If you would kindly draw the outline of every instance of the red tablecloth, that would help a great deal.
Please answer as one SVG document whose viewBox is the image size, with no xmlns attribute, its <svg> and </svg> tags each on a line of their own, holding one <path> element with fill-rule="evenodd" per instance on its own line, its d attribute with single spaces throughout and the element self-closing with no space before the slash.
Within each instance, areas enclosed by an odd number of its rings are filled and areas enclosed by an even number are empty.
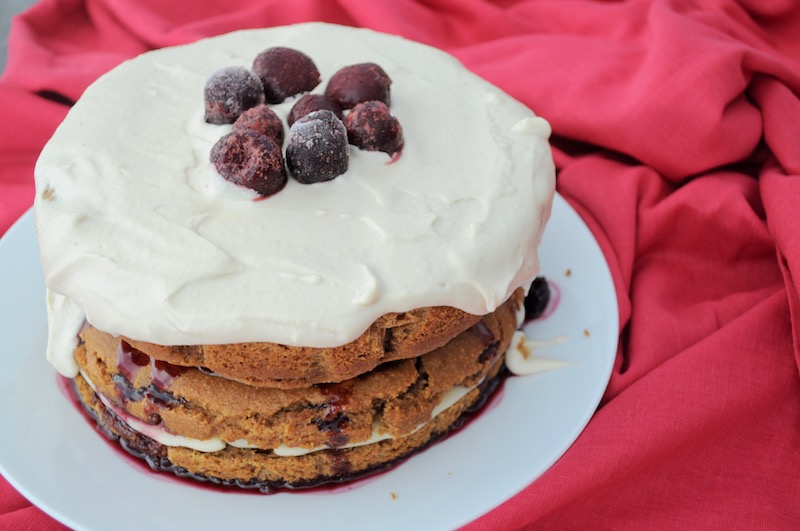
<svg viewBox="0 0 800 531">
<path fill-rule="evenodd" d="M 553 124 L 559 190 L 578 210 L 600 242 L 612 270 L 620 303 L 621 341 L 613 374 L 600 408 L 576 443 L 544 476 L 508 502 L 471 524 L 470 529 L 720 528 L 739 529 L 789 529 L 800 525 L 800 383 L 798 379 L 800 303 L 796 281 L 800 274 L 800 6 L 791 0 L 634 0 L 611 2 L 548 0 L 336 0 L 230 0 L 221 7 L 191 0 L 46 0 L 13 21 L 8 70 L 0 82 L 0 233 L 33 202 L 33 164 L 41 147 L 68 109 L 62 102 L 77 99 L 90 81 L 120 62 L 140 52 L 241 28 L 317 20 L 369 27 L 438 46 L 456 55 L 472 70 L 508 91 Z M 59 527 L 0 479 L 0 529 L 46 529 Z"/>
</svg>

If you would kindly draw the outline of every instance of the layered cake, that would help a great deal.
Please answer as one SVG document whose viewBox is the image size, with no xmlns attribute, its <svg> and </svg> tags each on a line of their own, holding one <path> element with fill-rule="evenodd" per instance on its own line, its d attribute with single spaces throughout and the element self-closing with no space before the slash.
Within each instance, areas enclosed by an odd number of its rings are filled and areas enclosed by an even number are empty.
<svg viewBox="0 0 800 531">
<path fill-rule="evenodd" d="M 524 313 L 523 300 L 539 270 L 537 250 L 554 195 L 554 170 L 548 142 L 549 125 L 507 94 L 464 69 L 453 57 L 427 46 L 367 30 L 315 23 L 242 31 L 144 54 L 119 66 L 88 88 L 43 150 L 36 167 L 35 215 L 48 293 L 48 359 L 62 375 L 73 380 L 77 396 L 103 432 L 155 468 L 220 484 L 269 490 L 338 481 L 385 468 L 449 432 L 490 395 L 504 369 L 504 356 Z"/>
</svg>

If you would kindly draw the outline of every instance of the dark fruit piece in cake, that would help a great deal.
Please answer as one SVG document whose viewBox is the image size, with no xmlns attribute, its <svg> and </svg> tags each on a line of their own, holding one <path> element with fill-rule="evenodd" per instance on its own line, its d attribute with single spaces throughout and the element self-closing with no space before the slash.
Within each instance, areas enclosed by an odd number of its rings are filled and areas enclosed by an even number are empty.
<svg viewBox="0 0 800 531">
<path fill-rule="evenodd" d="M 369 101 L 355 105 L 343 122 L 347 131 L 349 143 L 361 149 L 372 151 L 381 151 L 391 155 L 402 148 L 403 142 L 403 135 L 402 128 L 397 118 L 391 116 L 388 106 L 379 101 Z"/>
<path fill-rule="evenodd" d="M 327 181 L 332 179 L 345 172 L 348 167 L 348 146 L 346 129 L 341 121 L 330 110 L 321 110 L 312 112 L 296 121 L 291 127 L 286 152 L 287 165 L 293 177 L 298 181 L 305 184 Z"/>
<path fill-rule="evenodd" d="M 290 96 L 309 91 L 318 85 L 321 79 L 319 72 L 311 58 L 297 50 L 284 47 L 273 47 L 262 52 L 255 58 L 252 69 L 262 82 L 267 103 L 280 103 Z"/>
<path fill-rule="evenodd" d="M 257 105 L 264 103 L 264 91 L 261 81 L 244 67 L 230 66 L 215 70 L 207 80 L 204 90 L 205 108 L 205 121 L 212 124 L 231 124 L 246 110 Z"/>
<path fill-rule="evenodd" d="M 387 105 L 390 105 L 390 91 L 391 79 L 381 67 L 374 63 L 361 63 L 342 68 L 333 75 L 329 81 L 324 94 L 335 102 L 343 109 L 349 109 L 362 102 L 374 100 L 380 101 Z"/>
<path fill-rule="evenodd" d="M 283 123 L 279 116 L 266 105 L 262 104 L 245 111 L 234 123 L 233 130 L 251 130 L 266 136 L 280 146 L 282 145 L 284 138 L 284 130 Z"/>
<path fill-rule="evenodd" d="M 281 190 L 286 183 L 287 179 L 281 147 L 268 137 L 251 130 L 239 130 L 230 133 L 222 137 L 213 147 L 211 151 L 211 161 L 222 176 L 233 183 L 253 189 L 263 196 L 269 196 Z"/>
<path fill-rule="evenodd" d="M 295 121 L 314 111 L 321 110 L 328 110 L 332 112 L 341 120 L 343 119 L 343 112 L 339 105 L 324 95 L 320 94 L 306 94 L 299 99 L 292 108 L 287 118 L 288 125 L 291 127 Z"/>
<path fill-rule="evenodd" d="M 525 314 L 525 321 L 539 317 L 544 311 L 550 299 L 550 289 L 545 277 L 541 276 L 534 280 L 524 302 Z"/>
</svg>

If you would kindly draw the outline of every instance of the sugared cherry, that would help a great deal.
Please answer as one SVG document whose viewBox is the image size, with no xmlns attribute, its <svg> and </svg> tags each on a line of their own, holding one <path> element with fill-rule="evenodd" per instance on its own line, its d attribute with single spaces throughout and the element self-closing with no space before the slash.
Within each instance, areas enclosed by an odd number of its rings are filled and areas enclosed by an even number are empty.
<svg viewBox="0 0 800 531">
<path fill-rule="evenodd" d="M 346 130 L 342 122 L 330 110 L 321 110 L 312 112 L 296 121 L 290 129 L 286 153 L 286 160 L 289 171 L 296 180 L 304 184 L 328 181 L 342 174 L 347 170 L 349 161 L 347 135 Z"/>
<path fill-rule="evenodd" d="M 283 123 L 279 116 L 266 105 L 262 104 L 245 111 L 234 123 L 233 130 L 252 130 L 268 137 L 275 142 L 278 146 L 282 146 L 284 138 L 284 130 Z"/>
<path fill-rule="evenodd" d="M 207 80 L 204 90 L 205 108 L 205 121 L 212 124 L 231 124 L 246 110 L 257 105 L 264 103 L 264 91 L 261 81 L 244 67 L 230 66 L 215 70 Z"/>
<path fill-rule="evenodd" d="M 369 101 L 355 105 L 344 121 L 348 136 L 349 143 L 361 149 L 372 151 L 381 151 L 391 155 L 400 150 L 403 144 L 403 132 L 400 124 L 396 117 L 391 116 L 388 106 L 379 101 Z"/>
<path fill-rule="evenodd" d="M 390 102 L 390 90 L 391 80 L 384 70 L 378 65 L 374 63 L 361 63 L 345 67 L 336 72 L 329 81 L 324 94 L 335 102 L 343 109 L 349 109 L 362 102 L 374 100 L 380 101 L 388 106 Z"/>
<path fill-rule="evenodd" d="M 266 136 L 250 130 L 237 130 L 223 136 L 213 147 L 211 151 L 211 161 L 221 176 L 236 184 L 250 188 L 264 196 L 269 196 L 281 190 L 287 181 L 284 161 L 280 146 Z"/>
<path fill-rule="evenodd" d="M 255 58 L 252 69 L 262 82 L 267 103 L 277 104 L 282 102 L 288 97 L 311 90 L 318 85 L 321 79 L 319 72 L 311 58 L 299 51 L 291 48 L 281 47 L 273 47 L 262 52 Z"/>
<path fill-rule="evenodd" d="M 342 109 L 337 104 L 324 95 L 320 94 L 304 94 L 294 105 L 290 111 L 287 120 L 288 125 L 291 127 L 295 121 L 311 112 L 319 110 L 328 110 L 332 112 L 341 120 L 344 119 Z"/>
</svg>

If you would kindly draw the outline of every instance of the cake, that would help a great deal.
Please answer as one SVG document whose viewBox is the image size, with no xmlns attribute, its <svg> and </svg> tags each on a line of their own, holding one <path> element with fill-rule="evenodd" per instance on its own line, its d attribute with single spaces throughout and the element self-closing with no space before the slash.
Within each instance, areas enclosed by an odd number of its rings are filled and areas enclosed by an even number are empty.
<svg viewBox="0 0 800 531">
<path fill-rule="evenodd" d="M 524 296 L 539 271 L 537 248 L 550 211 L 555 186 L 547 122 L 442 51 L 390 35 L 318 22 L 268 29 L 246 30 L 147 53 L 114 68 L 88 88 L 42 151 L 36 166 L 35 218 L 48 291 L 48 360 L 73 383 L 81 403 L 105 433 L 155 468 L 215 483 L 270 490 L 339 481 L 386 468 L 454 429 L 491 394 L 504 370 L 504 356 L 521 321 Z M 311 62 L 289 92 L 259 66 L 268 54 L 299 53 Z M 343 159 L 309 159 L 305 151 L 323 125 L 344 136 Z M 267 186 L 253 185 L 251 173 L 228 173 L 231 148 L 268 152 L 255 170 L 267 174 Z M 273 138 L 231 122 L 264 108 L 246 127 L 270 122 L 273 113 L 293 127 Z M 374 75 L 377 83 L 362 100 L 344 101 L 352 91 L 338 89 L 350 78 Z M 214 82 L 240 78 L 249 92 L 233 104 Z M 323 97 L 339 98 L 341 113 L 319 105 Z M 373 133 L 382 127 L 391 133 L 388 141 Z"/>
</svg>

